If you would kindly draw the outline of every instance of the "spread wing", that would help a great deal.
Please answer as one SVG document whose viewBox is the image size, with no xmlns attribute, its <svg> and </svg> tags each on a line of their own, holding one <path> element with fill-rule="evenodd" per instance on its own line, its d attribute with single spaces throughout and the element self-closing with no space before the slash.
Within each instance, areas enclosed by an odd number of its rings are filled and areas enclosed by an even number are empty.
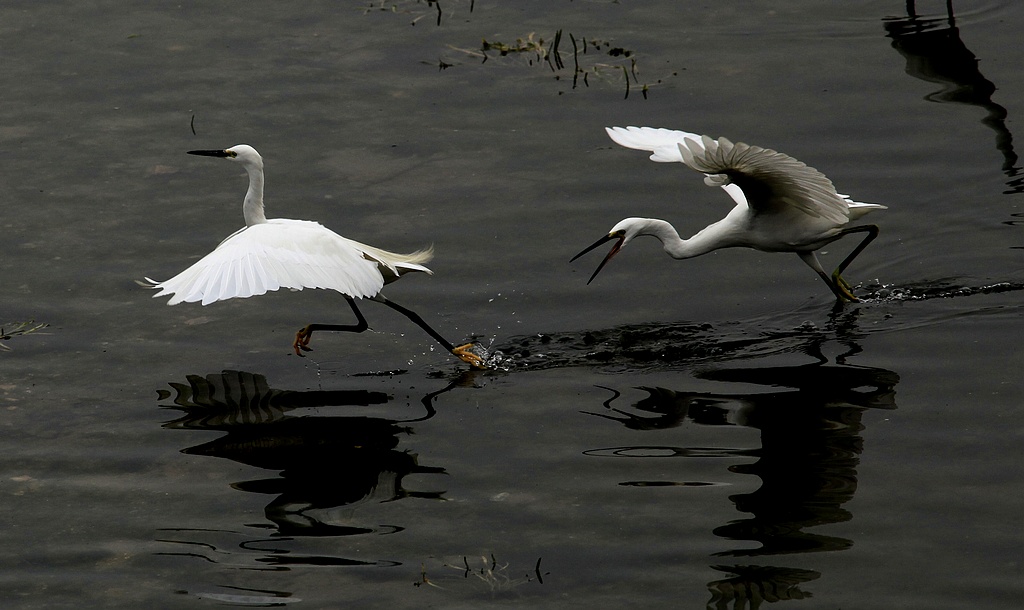
<svg viewBox="0 0 1024 610">
<path fill-rule="evenodd" d="M 160 290 L 154 296 L 173 295 L 168 304 L 201 301 L 203 305 L 229 298 L 245 298 L 284 288 L 299 290 L 306 288 L 332 289 L 355 298 L 372 297 L 384 286 L 384 279 L 377 260 L 370 260 L 356 242 L 344 238 L 315 222 L 280 219 L 275 219 L 241 229 L 224 240 L 218 247 L 194 264 L 171 279 L 161 282 L 146 278 L 149 287 Z M 383 251 L 375 250 L 370 256 L 379 257 Z M 400 266 L 419 265 L 412 261 Z M 382 263 L 393 269 L 395 265 Z"/>
<path fill-rule="evenodd" d="M 652 152 L 650 159 L 656 162 L 676 162 L 680 163 L 684 161 L 679 145 L 691 139 L 700 146 L 701 136 L 684 131 L 659 128 L 627 126 L 629 127 L 606 127 L 606 131 L 611 139 L 620 145 L 628 148 Z M 727 192 L 737 205 L 746 206 L 747 200 L 739 186 L 732 184 L 723 184 L 722 188 Z"/>
<path fill-rule="evenodd" d="M 606 131 L 612 140 L 623 147 L 652 152 L 650 159 L 656 162 L 684 162 L 677 145 L 689 139 L 700 142 L 700 135 L 678 130 L 672 130 L 664 128 L 638 127 L 630 126 L 628 127 L 605 127 Z"/>
<path fill-rule="evenodd" d="M 677 146 L 684 163 L 689 167 L 706 175 L 705 183 L 711 186 L 737 185 L 743 192 L 750 208 L 756 212 L 777 211 L 787 207 L 796 209 L 810 216 L 826 219 L 837 224 L 847 223 L 851 214 L 846 199 L 837 193 L 831 181 L 822 173 L 787 155 L 772 150 L 740 143 L 733 143 L 725 138 L 713 139 L 707 136 L 689 138 Z"/>
</svg>

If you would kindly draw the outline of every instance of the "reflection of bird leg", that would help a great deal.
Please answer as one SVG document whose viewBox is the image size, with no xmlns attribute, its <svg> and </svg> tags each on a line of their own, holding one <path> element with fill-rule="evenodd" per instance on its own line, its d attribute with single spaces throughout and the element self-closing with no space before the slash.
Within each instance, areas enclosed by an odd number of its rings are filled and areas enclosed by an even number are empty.
<svg viewBox="0 0 1024 610">
<path fill-rule="evenodd" d="M 356 316 L 358 323 L 353 325 L 309 324 L 297 332 L 293 345 L 296 355 L 302 356 L 301 351 L 312 351 L 308 344 L 314 331 L 339 331 L 360 333 L 368 329 L 368 325 L 365 319 L 357 307 L 353 298 L 345 295 L 346 300 L 347 300 Z"/>
<path fill-rule="evenodd" d="M 475 387 L 474 380 L 477 374 L 477 366 L 470 370 L 462 371 L 455 377 L 443 388 L 427 394 L 420 401 L 425 408 L 427 413 L 425 416 L 418 418 L 401 420 L 402 423 L 408 423 L 424 421 L 433 417 L 436 413 L 433 403 L 438 396 L 447 392 L 457 387 Z"/>
<path fill-rule="evenodd" d="M 868 234 L 856 248 L 837 266 L 832 275 L 833 282 L 840 286 L 847 293 L 852 297 L 851 287 L 847 281 L 841 277 L 841 274 L 849 265 L 867 246 L 872 241 L 879 235 L 879 228 L 875 225 L 863 225 L 843 230 L 841 235 L 845 235 L 858 232 L 867 232 Z M 851 300 L 858 301 L 855 297 Z"/>
<path fill-rule="evenodd" d="M 449 352 L 477 369 L 487 369 L 484 359 L 472 351 L 476 344 L 470 343 L 455 347 L 436 331 L 427 324 L 418 314 L 387 299 L 379 294 L 371 298 L 401 313 L 419 326 L 445 348 Z"/>
<path fill-rule="evenodd" d="M 954 8 L 952 4 L 952 0 L 946 0 L 946 7 L 949 26 L 955 26 L 955 21 Z M 916 12 L 916 4 L 915 0 L 906 0 L 906 12 L 908 13 L 908 17 L 915 20 L 918 16 Z"/>
<path fill-rule="evenodd" d="M 603 404 L 607 409 L 614 410 L 611 404 L 612 402 L 621 396 L 621 393 L 615 389 L 604 386 L 597 385 L 596 387 L 607 390 L 613 393 L 613 396 L 607 399 Z"/>
</svg>

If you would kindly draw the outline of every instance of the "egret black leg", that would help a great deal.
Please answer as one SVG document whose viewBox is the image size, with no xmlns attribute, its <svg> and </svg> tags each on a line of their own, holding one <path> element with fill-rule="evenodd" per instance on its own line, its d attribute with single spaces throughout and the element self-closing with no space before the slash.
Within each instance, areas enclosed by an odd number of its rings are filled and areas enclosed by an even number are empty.
<svg viewBox="0 0 1024 610">
<path fill-rule="evenodd" d="M 867 246 L 872 241 L 879 235 L 879 228 L 875 225 L 860 225 L 862 226 L 852 227 L 843 231 L 842 235 L 861 232 L 867 232 L 868 234 L 860 243 L 837 267 L 832 274 L 832 278 L 833 282 L 844 287 L 849 293 L 849 285 L 841 276 L 842 273 L 852 262 Z"/>
<path fill-rule="evenodd" d="M 345 297 L 352 309 L 357 319 L 357 323 L 352 325 L 315 324 L 310 324 L 299 330 L 296 334 L 296 338 L 293 345 L 296 355 L 302 356 L 301 351 L 311 351 L 308 344 L 314 331 L 339 331 L 361 333 L 369 328 L 367 322 L 352 297 L 345 295 Z"/>
<path fill-rule="evenodd" d="M 470 343 L 456 347 L 431 327 L 416 313 L 378 294 L 373 299 L 401 313 L 425 331 L 449 352 L 476 368 L 483 369 L 487 368 L 482 358 L 473 352 L 474 344 Z"/>
<path fill-rule="evenodd" d="M 799 257 L 810 267 L 814 270 L 829 287 L 836 297 L 838 302 L 855 302 L 860 301 L 851 292 L 847 283 L 841 277 L 838 282 L 824 271 L 814 252 L 798 252 Z"/>
<path fill-rule="evenodd" d="M 449 352 L 454 351 L 454 346 L 430 326 L 416 313 L 394 302 L 389 300 L 382 295 L 378 294 L 373 299 L 401 313 L 419 326 L 444 347 Z"/>
</svg>

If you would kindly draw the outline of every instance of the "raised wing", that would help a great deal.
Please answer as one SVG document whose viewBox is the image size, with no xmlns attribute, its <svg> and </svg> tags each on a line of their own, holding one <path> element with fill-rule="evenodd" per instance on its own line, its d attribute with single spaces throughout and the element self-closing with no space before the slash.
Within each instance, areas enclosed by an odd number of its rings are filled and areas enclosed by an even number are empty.
<svg viewBox="0 0 1024 610">
<path fill-rule="evenodd" d="M 243 228 L 226 239 L 213 251 L 173 278 L 160 282 L 146 278 L 152 288 L 160 290 L 154 296 L 174 295 L 167 304 L 201 301 L 203 305 L 229 298 L 245 298 L 284 288 L 299 290 L 306 288 L 332 289 L 357 298 L 375 296 L 383 286 L 384 279 L 376 261 L 367 259 L 355 243 L 338 235 L 316 222 L 280 219 L 274 219 L 267 222 Z"/>
<path fill-rule="evenodd" d="M 845 224 L 851 217 L 847 201 L 837 193 L 831 181 L 820 172 L 789 156 L 772 150 L 740 143 L 733 143 L 725 138 L 713 139 L 707 136 L 688 138 L 678 148 L 685 164 L 692 169 L 706 174 L 705 183 L 711 186 L 737 185 L 741 188 L 751 209 L 757 212 L 766 212 L 786 207 L 795 208 L 810 216 L 823 218 L 838 224 Z"/>
<path fill-rule="evenodd" d="M 664 128 L 657 128 L 628 126 L 629 127 L 606 127 L 606 131 L 612 140 L 623 147 L 652 152 L 650 159 L 657 162 L 684 162 L 677 145 L 684 143 L 687 138 L 700 142 L 700 135 L 677 130 L 672 130 Z"/>
<path fill-rule="evenodd" d="M 606 127 L 606 131 L 613 141 L 628 148 L 653 152 L 649 159 L 658 162 L 677 162 L 682 163 L 684 160 L 679 147 L 689 140 L 700 143 L 701 136 L 684 131 L 659 128 L 627 126 L 629 127 Z M 738 206 L 747 206 L 747 201 L 740 186 L 732 184 L 723 184 L 722 187 Z"/>
</svg>

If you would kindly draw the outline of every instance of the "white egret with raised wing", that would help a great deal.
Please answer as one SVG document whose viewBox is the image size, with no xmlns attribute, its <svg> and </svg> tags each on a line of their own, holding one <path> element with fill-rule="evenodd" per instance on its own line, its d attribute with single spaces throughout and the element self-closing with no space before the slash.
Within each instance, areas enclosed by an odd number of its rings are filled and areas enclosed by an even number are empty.
<svg viewBox="0 0 1024 610">
<path fill-rule="evenodd" d="M 172 295 L 167 305 L 183 302 L 200 302 L 204 305 L 230 298 L 246 298 L 282 288 L 297 290 L 316 288 L 335 290 L 344 296 L 356 317 L 357 323 L 349 325 L 311 323 L 298 331 L 292 346 L 296 354 L 310 350 L 308 345 L 314 331 L 338 331 L 361 332 L 369 328 L 355 301 L 363 298 L 383 304 L 403 314 L 425 331 L 449 352 L 475 367 L 484 367 L 483 359 L 473 352 L 475 343 L 455 347 L 414 312 L 387 299 L 380 292 L 383 286 L 411 272 L 433 273 L 423 265 L 432 258 L 432 247 L 409 254 L 397 254 L 345 238 L 314 221 L 265 218 L 263 197 L 264 183 L 263 159 L 253 147 L 242 144 L 223 150 L 193 150 L 189 154 L 222 158 L 241 164 L 248 174 L 249 184 L 243 203 L 245 226 L 225 239 L 211 252 L 194 264 L 169 280 L 158 282 L 147 277 L 147 287 L 160 290 L 154 296 Z"/>
<path fill-rule="evenodd" d="M 705 175 L 705 184 L 724 188 L 736 205 L 722 220 L 711 224 L 688 239 L 682 239 L 674 227 L 666 221 L 652 218 L 626 218 L 615 225 L 608 234 L 575 256 L 573 261 L 608 241 L 617 241 L 591 277 L 588 284 L 615 255 L 635 237 L 646 235 L 660 239 L 667 254 L 677 259 L 693 258 L 720 248 L 746 247 L 769 252 L 794 252 L 821 277 L 840 301 L 859 301 L 841 274 L 879 233 L 877 225 L 848 225 L 871 211 L 887 208 L 883 205 L 859 202 L 837 193 L 831 181 L 822 173 L 787 155 L 772 150 L 676 130 L 645 127 L 614 127 L 605 129 L 615 142 L 625 147 L 652 152 L 651 159 L 657 162 L 679 162 Z M 868 233 L 830 275 L 825 272 L 816 255 L 817 250 L 851 233 Z"/>
</svg>

